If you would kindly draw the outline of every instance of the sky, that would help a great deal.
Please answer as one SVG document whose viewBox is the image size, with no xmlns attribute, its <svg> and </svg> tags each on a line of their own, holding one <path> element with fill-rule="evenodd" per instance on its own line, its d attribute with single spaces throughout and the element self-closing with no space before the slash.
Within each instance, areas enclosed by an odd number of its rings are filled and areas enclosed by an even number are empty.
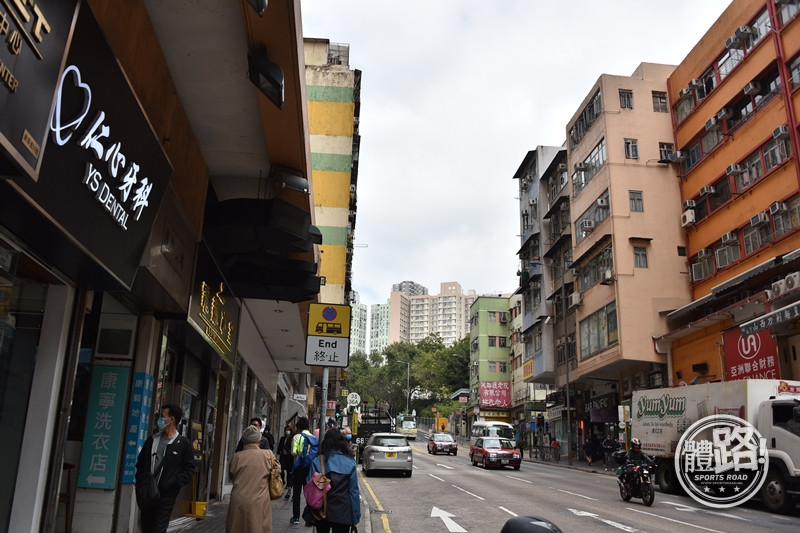
<svg viewBox="0 0 800 533">
<path fill-rule="evenodd" d="M 364 304 L 386 303 L 393 283 L 409 280 L 425 285 L 431 294 L 438 294 L 441 282 L 458 281 L 464 290 L 484 294 L 512 293 L 518 286 L 520 235 L 518 187 L 513 177 L 527 152 L 540 145 L 561 146 L 568 122 L 601 74 L 631 75 L 641 62 L 679 64 L 726 8 L 731 0 L 482 0 L 407 0 L 399 2 L 380 0 L 302 0 L 303 37 L 323 38 L 350 45 L 350 68 L 362 71 L 357 212 L 352 284 Z"/>
</svg>

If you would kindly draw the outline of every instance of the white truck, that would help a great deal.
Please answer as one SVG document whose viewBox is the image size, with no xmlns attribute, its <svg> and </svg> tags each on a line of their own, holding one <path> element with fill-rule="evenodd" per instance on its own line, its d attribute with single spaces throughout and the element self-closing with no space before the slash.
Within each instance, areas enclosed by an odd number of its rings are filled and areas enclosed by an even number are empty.
<svg viewBox="0 0 800 533">
<path fill-rule="evenodd" d="M 646 454 L 657 459 L 656 480 L 662 491 L 672 493 L 680 491 L 680 487 L 674 465 L 674 455 L 681 436 L 694 422 L 709 415 L 724 414 L 737 416 L 752 424 L 766 441 L 769 458 L 768 473 L 758 496 L 764 508 L 772 512 L 786 511 L 792 507 L 800 492 L 800 434 L 792 432 L 797 430 L 796 422 L 791 422 L 795 416 L 800 417 L 800 381 L 750 379 L 724 382 L 706 383 L 677 387 L 634 391 L 632 396 L 631 417 L 631 437 L 638 437 Z"/>
</svg>

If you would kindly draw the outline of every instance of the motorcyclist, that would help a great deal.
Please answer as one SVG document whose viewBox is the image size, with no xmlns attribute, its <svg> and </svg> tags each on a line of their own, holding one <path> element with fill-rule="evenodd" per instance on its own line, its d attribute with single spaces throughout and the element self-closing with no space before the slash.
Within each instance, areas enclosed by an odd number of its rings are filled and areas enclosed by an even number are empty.
<svg viewBox="0 0 800 533">
<path fill-rule="evenodd" d="M 632 468 L 633 465 L 653 465 L 653 459 L 646 455 L 642 450 L 642 444 L 639 438 L 633 437 L 630 442 L 630 447 L 625 456 L 625 465 L 623 469 L 623 479 L 628 480 L 633 469 Z"/>
</svg>

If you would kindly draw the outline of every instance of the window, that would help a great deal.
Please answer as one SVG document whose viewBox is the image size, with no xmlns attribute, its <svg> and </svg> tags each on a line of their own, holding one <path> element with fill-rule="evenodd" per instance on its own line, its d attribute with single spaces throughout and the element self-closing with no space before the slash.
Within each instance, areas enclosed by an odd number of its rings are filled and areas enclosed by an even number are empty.
<svg viewBox="0 0 800 533">
<path fill-rule="evenodd" d="M 691 95 L 682 99 L 676 104 L 675 108 L 676 120 L 678 124 L 682 123 L 685 119 L 693 110 L 695 106 L 695 102 Z"/>
<path fill-rule="evenodd" d="M 771 25 L 768 10 L 762 11 L 751 25 L 753 32 L 753 36 L 748 36 L 745 40 L 745 51 L 749 53 L 767 34 L 771 29 Z"/>
<path fill-rule="evenodd" d="M 773 221 L 775 228 L 775 238 L 779 237 L 800 226 L 800 196 L 797 196 L 785 202 L 787 205 L 787 211 L 780 213 L 776 213 L 773 217 Z"/>
<path fill-rule="evenodd" d="M 789 65 L 789 69 L 791 76 L 790 87 L 794 88 L 800 85 L 800 56 L 793 59 Z M 797 1 L 800 2 L 800 0 Z"/>
<path fill-rule="evenodd" d="M 742 165 L 742 173 L 737 175 L 735 180 L 737 191 L 742 191 L 754 183 L 763 176 L 763 168 L 760 155 L 760 152 L 754 152 Z"/>
<path fill-rule="evenodd" d="M 701 138 L 702 148 L 703 154 L 708 154 L 721 142 L 723 138 L 721 129 L 717 127 L 705 132 Z"/>
<path fill-rule="evenodd" d="M 602 105 L 600 91 L 598 90 L 592 99 L 583 110 L 570 130 L 570 143 L 573 148 L 579 144 L 592 125 L 600 115 L 602 111 Z"/>
<path fill-rule="evenodd" d="M 708 70 L 699 78 L 700 86 L 695 88 L 695 93 L 698 100 L 701 100 L 707 96 L 715 87 L 716 83 L 716 79 L 715 74 L 713 68 Z"/>
<path fill-rule="evenodd" d="M 487 314 L 488 318 L 488 322 L 497 322 L 497 313 L 493 311 L 488 311 Z"/>
<path fill-rule="evenodd" d="M 624 139 L 625 149 L 625 157 L 628 159 L 638 159 L 639 155 L 638 154 L 638 141 L 635 139 Z"/>
<path fill-rule="evenodd" d="M 745 250 L 745 254 L 748 255 L 754 252 L 769 242 L 771 236 L 769 224 L 764 224 L 755 227 L 749 226 L 743 230 L 743 237 Z"/>
<path fill-rule="evenodd" d="M 579 283 L 579 290 L 585 291 L 603 280 L 603 276 L 607 270 L 613 270 L 614 265 L 611 250 L 611 246 L 609 245 L 599 253 L 592 258 L 584 267 L 580 268 L 576 274 L 576 278 Z"/>
<path fill-rule="evenodd" d="M 666 92 L 653 91 L 652 94 L 653 108 L 654 112 L 668 113 L 667 96 Z"/>
<path fill-rule="evenodd" d="M 639 247 L 635 246 L 633 250 L 634 254 L 634 268 L 648 268 L 647 251 L 645 247 Z"/>
<path fill-rule="evenodd" d="M 713 273 L 713 262 L 705 258 L 701 259 L 695 258 L 695 262 L 693 262 L 691 266 L 692 276 L 692 281 L 696 282 L 701 280 L 709 276 Z"/>
<path fill-rule="evenodd" d="M 742 49 L 735 49 L 728 50 L 717 62 L 717 66 L 719 74 L 721 80 L 725 78 L 741 61 L 744 55 Z"/>
<path fill-rule="evenodd" d="M 659 143 L 659 161 L 667 161 L 674 152 L 674 145 L 671 143 Z"/>
<path fill-rule="evenodd" d="M 540 322 L 534 326 L 533 331 L 533 340 L 534 350 L 537 351 L 541 350 L 543 346 L 542 342 L 542 334 L 543 328 Z"/>
<path fill-rule="evenodd" d="M 584 359 L 591 355 L 604 349 L 618 341 L 618 332 L 617 321 L 616 302 L 612 302 L 580 321 L 580 346 L 581 358 Z"/>
<path fill-rule="evenodd" d="M 723 244 L 720 243 L 715 249 L 715 254 L 717 269 L 722 269 L 740 259 L 740 250 L 738 242 L 730 244 L 727 243 Z"/>
<path fill-rule="evenodd" d="M 700 142 L 696 142 L 692 145 L 686 148 L 687 158 L 683 161 L 682 166 L 684 173 L 688 172 L 689 170 L 699 162 L 702 156 Z"/>
<path fill-rule="evenodd" d="M 629 191 L 630 212 L 643 212 L 643 193 L 640 191 Z"/>
<path fill-rule="evenodd" d="M 584 167 L 584 171 L 577 171 L 572 175 L 573 185 L 573 195 L 577 195 L 595 175 L 606 162 L 605 139 L 602 139 L 593 149 L 583 162 Z"/>
<path fill-rule="evenodd" d="M 496 345 L 496 337 L 494 336 L 489 336 L 488 339 L 488 346 L 491 347 L 495 347 Z"/>
<path fill-rule="evenodd" d="M 620 108 L 625 109 L 633 109 L 633 91 L 629 90 L 620 89 L 619 92 L 620 104 Z"/>
<path fill-rule="evenodd" d="M 786 26 L 791 19 L 800 11 L 800 0 L 786 0 L 782 2 L 777 2 L 780 10 L 780 17 L 782 26 Z"/>
<path fill-rule="evenodd" d="M 780 164 L 787 159 L 789 150 L 786 141 L 781 139 L 774 139 L 766 144 L 763 149 L 765 168 L 767 172 L 778 166 Z"/>
</svg>

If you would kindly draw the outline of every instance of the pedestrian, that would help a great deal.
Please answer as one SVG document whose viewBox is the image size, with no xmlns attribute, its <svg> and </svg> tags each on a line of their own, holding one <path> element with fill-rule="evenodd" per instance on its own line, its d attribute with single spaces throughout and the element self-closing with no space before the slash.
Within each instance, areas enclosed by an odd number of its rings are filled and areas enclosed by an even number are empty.
<svg viewBox="0 0 800 533">
<path fill-rule="evenodd" d="M 550 444 L 550 445 L 552 449 L 553 457 L 554 457 L 556 462 L 560 462 L 561 450 L 561 446 L 559 441 L 554 437 Z"/>
<path fill-rule="evenodd" d="M 267 440 L 267 449 L 274 452 L 275 451 L 274 447 L 275 443 L 274 437 L 271 432 L 269 424 L 264 423 L 262 437 Z"/>
<path fill-rule="evenodd" d="M 244 448 L 240 453 L 235 453 L 229 467 L 229 476 L 233 483 L 226 519 L 226 531 L 230 533 L 272 533 L 272 511 L 269 490 L 269 482 L 273 471 L 280 468 L 274 452 L 260 448 L 262 434 L 256 426 L 250 425 L 244 431 L 242 437 Z"/>
<path fill-rule="evenodd" d="M 326 431 L 319 455 L 313 461 L 306 482 L 312 478 L 315 472 L 321 472 L 321 460 L 324 461 L 324 475 L 330 479 L 331 489 L 327 492 L 325 508 L 326 512 L 325 518 L 321 520 L 312 520 L 317 533 L 349 533 L 352 527 L 360 522 L 360 498 L 356 465 L 351 448 L 345 434 L 336 428 Z"/>
<path fill-rule="evenodd" d="M 278 450 L 279 460 L 281 467 L 281 478 L 286 488 L 286 494 L 285 499 L 290 499 L 292 488 L 292 481 L 291 472 L 293 464 L 293 458 L 291 449 L 293 430 L 290 425 L 286 425 L 284 429 L 284 433 L 280 438 L 278 445 Z"/>
<path fill-rule="evenodd" d="M 292 506 L 292 517 L 289 522 L 292 524 L 299 524 L 300 512 L 300 500 L 303 489 L 310 467 L 298 466 L 293 467 L 292 476 L 293 483 Z M 297 433 L 293 436 L 292 443 L 292 453 L 294 457 L 294 465 L 298 456 L 302 451 L 303 439 L 302 435 L 306 435 L 313 436 L 309 430 L 310 425 L 307 417 L 299 417 L 297 423 Z M 311 526 L 310 522 L 307 520 L 306 525 Z"/>
<path fill-rule="evenodd" d="M 262 422 L 260 418 L 256 417 L 250 419 L 250 425 L 256 427 L 261 433 Z M 268 439 L 262 434 L 260 442 L 260 449 L 268 449 L 269 443 Z M 236 453 L 242 451 L 243 447 L 243 441 L 241 437 L 234 452 Z"/>
<path fill-rule="evenodd" d="M 585 457 L 589 466 L 593 465 L 592 464 L 593 458 L 593 444 L 590 438 L 586 437 L 583 447 Z"/>
<path fill-rule="evenodd" d="M 604 453 L 604 466 L 606 471 L 609 470 L 609 465 L 611 464 L 614 451 L 616 451 L 617 447 L 617 442 L 613 439 L 610 434 L 607 434 L 605 439 L 602 442 L 602 446 Z"/>
<path fill-rule="evenodd" d="M 141 533 L 162 533 L 166 532 L 177 495 L 182 487 L 191 480 L 195 470 L 195 465 L 191 442 L 185 437 L 179 434 L 177 427 L 183 416 L 181 408 L 170 404 L 162 406 L 157 424 L 159 431 L 146 440 L 138 456 L 136 464 L 136 484 L 145 483 L 145 472 L 154 473 L 160 467 L 158 478 L 159 498 L 153 505 L 141 511 Z"/>
</svg>

